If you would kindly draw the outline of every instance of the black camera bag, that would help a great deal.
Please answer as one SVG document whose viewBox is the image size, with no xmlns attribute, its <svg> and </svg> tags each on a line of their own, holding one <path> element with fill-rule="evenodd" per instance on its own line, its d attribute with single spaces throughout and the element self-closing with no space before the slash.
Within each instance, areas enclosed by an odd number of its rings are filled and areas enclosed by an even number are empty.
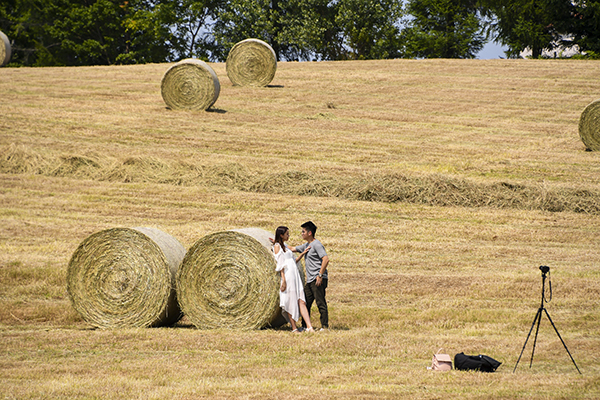
<svg viewBox="0 0 600 400">
<path fill-rule="evenodd" d="M 455 369 L 460 370 L 473 370 L 485 372 L 494 372 L 502 363 L 488 356 L 484 355 L 479 355 L 475 356 L 467 355 L 461 352 L 461 353 L 455 355 L 454 361 L 454 365 Z"/>
</svg>

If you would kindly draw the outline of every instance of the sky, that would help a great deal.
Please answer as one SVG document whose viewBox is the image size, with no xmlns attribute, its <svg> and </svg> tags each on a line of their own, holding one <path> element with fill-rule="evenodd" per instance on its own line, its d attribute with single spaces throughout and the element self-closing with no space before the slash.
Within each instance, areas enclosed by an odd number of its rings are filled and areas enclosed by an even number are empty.
<svg viewBox="0 0 600 400">
<path fill-rule="evenodd" d="M 507 48 L 490 40 L 484 47 L 477 55 L 477 59 L 491 59 L 506 58 L 504 52 Z"/>
</svg>

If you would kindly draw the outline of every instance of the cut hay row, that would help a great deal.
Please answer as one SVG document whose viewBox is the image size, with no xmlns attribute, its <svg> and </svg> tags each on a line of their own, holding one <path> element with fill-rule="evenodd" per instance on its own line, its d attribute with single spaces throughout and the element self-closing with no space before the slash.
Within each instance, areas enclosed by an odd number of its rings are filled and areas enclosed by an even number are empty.
<svg viewBox="0 0 600 400">
<path fill-rule="evenodd" d="M 11 56 L 11 48 L 9 39 L 1 30 L 0 32 L 0 67 L 7 65 L 9 63 Z"/>
<path fill-rule="evenodd" d="M 86 322 L 96 327 L 103 328 L 165 326 L 175 324 L 182 316 L 177 302 L 174 281 L 177 270 L 185 254 L 185 248 L 173 237 L 157 229 L 149 228 L 114 228 L 98 232 L 85 239 L 75 251 L 68 265 L 67 274 L 67 290 L 73 306 Z"/>
<path fill-rule="evenodd" d="M 581 139 L 588 150 L 595 151 L 600 150 L 600 99 L 588 105 L 581 114 L 579 125 L 579 132 Z"/>
<path fill-rule="evenodd" d="M 177 292 L 182 311 L 196 327 L 203 329 L 223 328 L 246 329 L 259 329 L 275 323 L 281 315 L 279 305 L 279 278 L 275 271 L 276 264 L 270 248 L 269 233 L 261 229 L 251 228 L 246 229 L 213 233 L 200 239 L 189 249 L 177 274 Z"/>
<path fill-rule="evenodd" d="M 258 87 L 267 86 L 273 79 L 275 75 L 277 67 L 277 62 L 276 55 L 272 47 L 263 41 L 258 39 L 246 39 L 233 46 L 228 55 L 226 61 L 226 71 L 230 80 L 234 85 L 241 86 L 254 86 Z"/>
<path fill-rule="evenodd" d="M 567 211 L 600 215 L 600 195 L 599 191 L 576 188 L 517 184 L 506 182 L 478 183 L 463 179 L 436 174 L 413 176 L 394 173 L 377 172 L 370 174 L 340 176 L 322 173 L 316 176 L 304 172 L 293 170 L 269 174 L 251 171 L 238 163 L 228 163 L 206 166 L 180 162 L 172 163 L 155 158 L 131 157 L 120 162 L 113 160 L 76 156 L 44 157 L 26 147 L 11 145 L 0 150 L 0 173 L 43 175 L 116 182 L 146 182 L 179 186 L 203 185 L 208 187 L 219 186 L 242 191 L 306 196 L 335 197 L 353 200 L 393 203 L 403 202 L 436 206 L 487 207 L 510 209 L 539 210 L 555 212 Z"/>
<path fill-rule="evenodd" d="M 170 67 L 165 73 L 161 82 L 161 92 L 163 99 L 169 108 L 176 110 L 206 110 L 212 106 L 218 99 L 220 91 L 220 83 L 213 69 L 203 61 L 195 59 L 187 59 L 179 62 Z"/>
</svg>

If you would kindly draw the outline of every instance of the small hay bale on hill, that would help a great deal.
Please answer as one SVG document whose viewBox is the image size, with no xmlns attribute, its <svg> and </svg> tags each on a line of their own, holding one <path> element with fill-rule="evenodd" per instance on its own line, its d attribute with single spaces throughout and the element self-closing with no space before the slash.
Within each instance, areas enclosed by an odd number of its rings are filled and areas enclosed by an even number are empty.
<svg viewBox="0 0 600 400">
<path fill-rule="evenodd" d="M 581 139 L 588 150 L 596 151 L 600 150 L 600 99 L 589 104 L 584 110 L 581 115 L 579 125 L 579 132 Z"/>
<path fill-rule="evenodd" d="M 247 39 L 237 43 L 232 49 L 227 56 L 226 65 L 226 70 L 229 78 L 234 85 L 243 86 L 267 86 L 273 79 L 275 75 L 277 67 L 277 62 L 276 55 L 272 47 L 263 41 L 258 39 Z"/>
<path fill-rule="evenodd" d="M 256 228 L 250 228 L 234 231 L 226 231 L 210 234 L 197 241 L 188 251 L 179 270 L 176 281 L 179 302 L 183 312 L 196 327 L 203 329 L 225 328 L 244 329 L 259 329 L 269 325 L 280 316 L 279 299 L 279 274 L 275 273 L 276 263 L 271 248 L 269 232 Z"/>
<path fill-rule="evenodd" d="M 185 254 L 185 248 L 172 236 L 157 229 L 149 228 L 114 228 L 98 232 L 85 239 L 75 251 L 69 263 L 67 273 L 67 289 L 73 306 L 87 323 L 100 328 L 142 327 L 171 325 L 178 321 L 182 315 L 177 302 L 175 287 L 175 276 Z"/>
<path fill-rule="evenodd" d="M 11 56 L 11 49 L 10 42 L 8 38 L 4 33 L 0 31 L 0 67 L 7 65 L 9 63 Z"/>
<path fill-rule="evenodd" d="M 165 73 L 162 79 L 161 86 L 161 92 L 163 99 L 169 108 L 176 110 L 206 110 L 212 106 L 218 99 L 220 92 L 220 84 L 217 76 L 213 69 L 203 61 L 195 59 L 185 59 L 171 66 Z"/>
</svg>

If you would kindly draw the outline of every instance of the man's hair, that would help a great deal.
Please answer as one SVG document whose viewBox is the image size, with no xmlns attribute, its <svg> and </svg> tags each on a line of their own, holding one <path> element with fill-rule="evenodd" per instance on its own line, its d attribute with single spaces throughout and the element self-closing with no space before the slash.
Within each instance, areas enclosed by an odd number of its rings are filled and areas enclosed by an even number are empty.
<svg viewBox="0 0 600 400">
<path fill-rule="evenodd" d="M 308 221 L 301 225 L 301 227 L 305 229 L 306 231 L 310 231 L 311 232 L 313 237 L 315 237 L 316 233 L 317 227 L 312 221 Z"/>
</svg>

